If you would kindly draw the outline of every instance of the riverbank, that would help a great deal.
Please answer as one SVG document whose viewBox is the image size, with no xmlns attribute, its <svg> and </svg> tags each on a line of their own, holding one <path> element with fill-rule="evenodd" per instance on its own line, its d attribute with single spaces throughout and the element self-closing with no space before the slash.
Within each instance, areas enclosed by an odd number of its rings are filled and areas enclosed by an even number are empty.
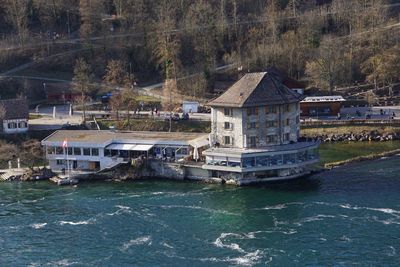
<svg viewBox="0 0 400 267">
<path fill-rule="evenodd" d="M 334 162 L 328 163 L 324 165 L 325 169 L 330 169 L 341 166 L 348 165 L 348 164 L 357 162 L 366 161 L 376 160 L 378 159 L 390 157 L 398 155 L 400 155 L 400 149 L 396 149 L 394 150 L 380 153 L 367 155 L 365 156 L 360 156 L 353 158 L 345 160 Z"/>
</svg>

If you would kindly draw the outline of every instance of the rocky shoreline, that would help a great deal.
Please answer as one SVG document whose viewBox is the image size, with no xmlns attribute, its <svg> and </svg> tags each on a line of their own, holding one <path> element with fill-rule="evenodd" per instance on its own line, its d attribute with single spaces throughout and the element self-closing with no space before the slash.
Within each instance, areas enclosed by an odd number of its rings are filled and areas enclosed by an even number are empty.
<svg viewBox="0 0 400 267">
<path fill-rule="evenodd" d="M 36 169 L 32 170 L 32 169 L 17 171 L 11 171 L 10 173 L 6 173 L 2 175 L 1 180 L 4 181 L 32 181 L 47 180 L 51 178 L 56 176 L 56 174 L 52 171 L 49 169 L 46 168 L 42 169 Z"/>
<path fill-rule="evenodd" d="M 310 136 L 304 136 L 300 139 L 304 140 L 312 140 L 319 141 L 324 143 L 335 142 L 342 142 L 351 141 L 355 142 L 370 141 L 375 141 L 380 142 L 389 141 L 400 140 L 400 133 L 396 132 L 390 133 L 380 133 L 377 131 L 373 131 L 369 132 L 361 133 L 353 134 L 355 133 L 341 134 L 321 134 Z"/>
<path fill-rule="evenodd" d="M 343 166 L 353 163 L 365 161 L 375 160 L 383 158 L 391 157 L 395 156 L 400 155 L 400 149 L 395 149 L 395 150 L 379 153 L 356 157 L 341 161 L 328 163 L 324 165 L 325 169 L 328 170 L 332 169 L 336 167 Z"/>
</svg>

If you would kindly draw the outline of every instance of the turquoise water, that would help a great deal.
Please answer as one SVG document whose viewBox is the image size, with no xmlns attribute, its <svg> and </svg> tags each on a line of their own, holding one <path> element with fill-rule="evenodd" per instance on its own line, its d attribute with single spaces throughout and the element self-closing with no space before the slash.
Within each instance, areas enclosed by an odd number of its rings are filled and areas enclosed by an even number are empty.
<svg viewBox="0 0 400 267">
<path fill-rule="evenodd" d="M 149 181 L 122 183 L 91 183 L 81 184 L 77 187 L 57 187 L 47 182 L 29 183 L 0 183 L 0 266 L 208 266 L 305 266 L 347 266 L 357 264 L 361 266 L 398 266 L 400 249 L 400 157 L 378 161 L 362 163 L 337 169 L 295 182 L 257 187 L 235 187 L 186 182 Z"/>
</svg>

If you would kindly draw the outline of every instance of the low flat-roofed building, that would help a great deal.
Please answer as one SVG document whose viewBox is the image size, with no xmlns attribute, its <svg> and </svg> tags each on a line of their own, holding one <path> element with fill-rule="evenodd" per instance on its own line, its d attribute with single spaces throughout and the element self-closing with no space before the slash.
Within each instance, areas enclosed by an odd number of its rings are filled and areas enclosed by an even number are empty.
<svg viewBox="0 0 400 267">
<path fill-rule="evenodd" d="M 27 100 L 25 99 L 12 99 L 8 100 L 0 100 L 0 133 L 9 134 L 20 133 L 24 133 L 28 131 L 29 112 Z"/>
<path fill-rule="evenodd" d="M 70 169 L 89 170 L 94 171 L 112 167 L 121 163 L 130 161 L 130 159 L 140 157 L 140 156 L 164 159 L 171 161 L 175 161 L 188 156 L 192 153 L 194 148 L 191 144 L 191 142 L 203 140 L 207 140 L 209 134 L 169 132 L 120 132 L 105 130 L 101 131 L 89 130 L 60 130 L 45 138 L 42 143 L 46 150 L 46 156 L 49 161 L 50 169 L 58 171 L 68 168 L 67 163 L 67 159 L 70 163 Z M 66 141 L 67 147 L 62 145 Z"/>
<path fill-rule="evenodd" d="M 314 117 L 335 116 L 339 113 L 342 106 L 342 103 L 346 101 L 342 96 L 338 95 L 332 96 L 319 96 L 307 97 L 300 102 L 301 116 Z"/>
</svg>

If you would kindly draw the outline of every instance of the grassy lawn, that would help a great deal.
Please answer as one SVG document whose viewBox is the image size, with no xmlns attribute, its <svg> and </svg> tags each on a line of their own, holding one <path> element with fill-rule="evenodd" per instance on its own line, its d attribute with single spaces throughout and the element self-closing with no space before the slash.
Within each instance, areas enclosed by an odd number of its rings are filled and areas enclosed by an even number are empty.
<svg viewBox="0 0 400 267">
<path fill-rule="evenodd" d="M 42 118 L 43 116 L 42 115 L 34 114 L 29 114 L 29 120 L 33 120 Z"/>
<path fill-rule="evenodd" d="M 351 142 L 329 143 L 322 143 L 319 150 L 321 159 L 321 165 L 324 165 L 326 163 L 336 162 L 353 158 L 360 156 L 364 156 L 372 154 L 376 154 L 397 149 L 400 149 L 400 141 L 372 142 Z"/>
<path fill-rule="evenodd" d="M 138 101 L 149 102 L 160 102 L 160 99 L 156 98 L 152 96 L 142 95 L 140 95 L 136 97 L 137 102 Z"/>
</svg>

